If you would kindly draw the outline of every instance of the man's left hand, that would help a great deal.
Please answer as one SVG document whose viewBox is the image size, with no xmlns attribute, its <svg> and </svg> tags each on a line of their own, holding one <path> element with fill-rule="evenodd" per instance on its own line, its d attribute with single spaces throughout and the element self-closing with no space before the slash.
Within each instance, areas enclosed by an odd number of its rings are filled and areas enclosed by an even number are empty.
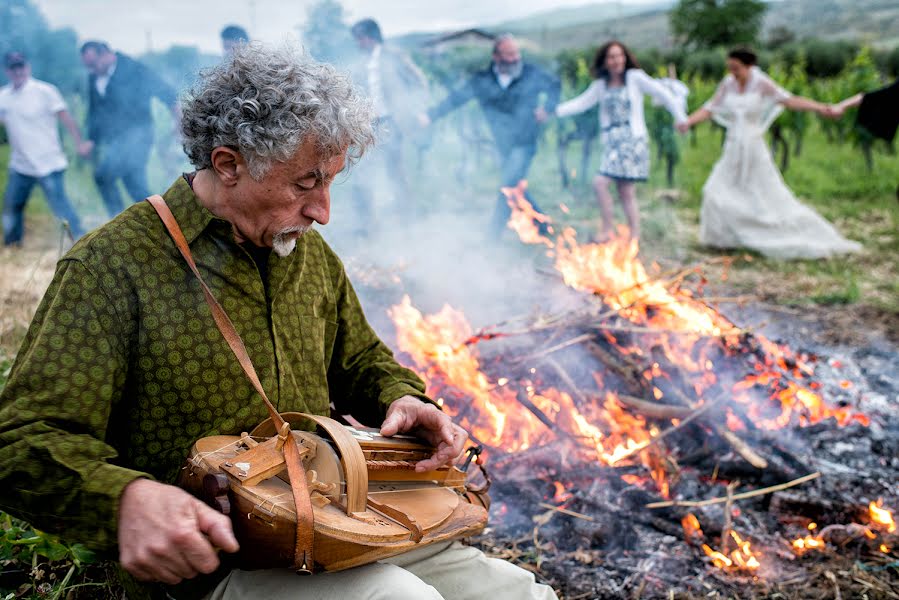
<svg viewBox="0 0 899 600">
<path fill-rule="evenodd" d="M 451 463 L 462 454 L 468 435 L 462 428 L 452 422 L 451 418 L 433 405 L 411 396 L 404 396 L 391 404 L 380 430 L 381 435 L 389 437 L 398 433 L 408 433 L 424 439 L 436 447 L 436 451 L 431 458 L 416 463 L 416 472 L 432 470 Z"/>
</svg>

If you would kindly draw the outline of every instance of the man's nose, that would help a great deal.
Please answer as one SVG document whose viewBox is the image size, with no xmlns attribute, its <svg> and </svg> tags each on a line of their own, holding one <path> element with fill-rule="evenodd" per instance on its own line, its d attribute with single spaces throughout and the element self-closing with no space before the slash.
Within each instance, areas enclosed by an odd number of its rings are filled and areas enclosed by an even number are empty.
<svg viewBox="0 0 899 600">
<path fill-rule="evenodd" d="M 325 225 L 329 222 L 330 216 L 330 186 L 323 186 L 314 190 L 314 194 L 310 199 L 303 212 L 304 216 L 312 219 L 321 225 Z"/>
</svg>

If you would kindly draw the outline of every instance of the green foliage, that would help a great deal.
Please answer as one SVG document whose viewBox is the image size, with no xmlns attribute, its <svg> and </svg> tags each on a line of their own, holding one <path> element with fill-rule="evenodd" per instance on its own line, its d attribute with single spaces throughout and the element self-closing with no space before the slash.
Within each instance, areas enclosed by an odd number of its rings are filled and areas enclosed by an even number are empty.
<svg viewBox="0 0 899 600">
<path fill-rule="evenodd" d="M 96 598 L 101 588 L 108 591 L 110 586 L 105 581 L 93 582 L 89 571 L 98 567 L 98 557 L 81 544 L 66 544 L 57 537 L 31 528 L 28 524 L 13 518 L 8 514 L 0 513 L 0 563 L 3 567 L 0 591 L 4 599 L 12 597 L 24 599 L 51 599 L 68 598 L 70 593 L 77 589 L 86 593 L 83 597 Z M 105 574 L 100 578 L 106 580 Z"/>
<path fill-rule="evenodd" d="M 418 63 L 429 78 L 444 87 L 449 89 L 453 88 L 460 82 L 476 71 L 485 68 L 490 61 L 490 57 L 483 47 L 475 46 L 460 46 L 439 54 L 424 54 L 416 56 Z"/>
<path fill-rule="evenodd" d="M 795 56 L 801 55 L 805 57 L 807 72 L 812 77 L 833 77 L 843 71 L 859 50 L 858 44 L 844 40 L 830 41 L 813 39 L 797 44 L 790 44 L 784 50 L 784 60 L 791 63 Z"/>
<path fill-rule="evenodd" d="M 704 79 L 720 79 L 725 72 L 726 64 L 726 53 L 722 48 L 717 49 L 699 50 L 688 54 L 685 59 L 682 68 L 682 72 L 687 76 L 695 76 Z"/>
<path fill-rule="evenodd" d="M 899 77 L 899 46 L 898 46 L 885 55 L 884 66 L 887 73 L 892 77 Z"/>
<path fill-rule="evenodd" d="M 698 48 L 710 48 L 740 44 L 750 44 L 755 42 L 761 27 L 763 17 L 767 7 L 765 2 L 758 0 L 680 0 L 669 14 L 670 25 L 673 33 L 687 45 Z"/>
<path fill-rule="evenodd" d="M 796 35 L 794 31 L 783 25 L 779 25 L 774 27 L 769 31 L 765 46 L 770 49 L 777 49 L 796 40 Z"/>
<path fill-rule="evenodd" d="M 0 0 L 0 55 L 12 50 L 24 51 L 28 56 L 34 76 L 54 84 L 66 94 L 78 90 L 83 78 L 83 70 L 78 56 L 77 35 L 73 29 L 51 30 L 46 20 L 34 3 L 29 0 Z"/>
</svg>

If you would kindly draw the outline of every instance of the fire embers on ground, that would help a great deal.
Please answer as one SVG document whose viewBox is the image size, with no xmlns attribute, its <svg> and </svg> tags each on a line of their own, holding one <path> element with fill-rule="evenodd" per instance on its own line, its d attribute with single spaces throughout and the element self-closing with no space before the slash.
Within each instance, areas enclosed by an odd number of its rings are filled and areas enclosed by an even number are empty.
<svg viewBox="0 0 899 600">
<path fill-rule="evenodd" d="M 593 590 L 597 597 L 618 597 L 637 577 L 643 597 L 669 597 L 669 590 L 700 591 L 712 577 L 715 589 L 736 585 L 780 586 L 802 575 L 804 561 L 829 554 L 874 558 L 892 554 L 894 533 L 867 507 L 871 497 L 884 496 L 891 507 L 899 494 L 899 425 L 886 414 L 865 414 L 849 403 L 857 386 L 845 378 L 816 377 L 817 360 L 734 324 L 699 295 L 703 284 L 701 266 L 665 272 L 640 262 L 637 243 L 624 232 L 603 244 L 580 244 L 570 227 L 556 234 L 546 218 L 531 211 L 519 188 L 509 191 L 513 212 L 511 223 L 526 243 L 539 245 L 552 260 L 570 295 L 565 310 L 510 318 L 503 323 L 474 332 L 461 312 L 447 306 L 435 314 L 423 315 L 408 296 L 390 310 L 402 359 L 426 378 L 429 393 L 487 449 L 494 478 L 493 530 L 481 543 L 510 558 L 530 557 L 573 595 Z M 806 529 L 814 519 L 822 529 Z"/>
</svg>

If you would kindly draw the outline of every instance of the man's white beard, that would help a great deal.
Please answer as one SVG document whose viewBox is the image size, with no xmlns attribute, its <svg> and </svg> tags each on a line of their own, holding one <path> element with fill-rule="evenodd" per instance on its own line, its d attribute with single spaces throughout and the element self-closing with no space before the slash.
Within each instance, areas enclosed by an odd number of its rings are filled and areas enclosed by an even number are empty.
<svg viewBox="0 0 899 600">
<path fill-rule="evenodd" d="M 295 248 L 297 238 L 307 232 L 312 226 L 297 226 L 281 230 L 273 236 L 272 245 L 274 252 L 280 257 L 285 257 L 291 254 Z M 298 233 L 300 235 L 293 236 L 294 233 Z"/>
</svg>

